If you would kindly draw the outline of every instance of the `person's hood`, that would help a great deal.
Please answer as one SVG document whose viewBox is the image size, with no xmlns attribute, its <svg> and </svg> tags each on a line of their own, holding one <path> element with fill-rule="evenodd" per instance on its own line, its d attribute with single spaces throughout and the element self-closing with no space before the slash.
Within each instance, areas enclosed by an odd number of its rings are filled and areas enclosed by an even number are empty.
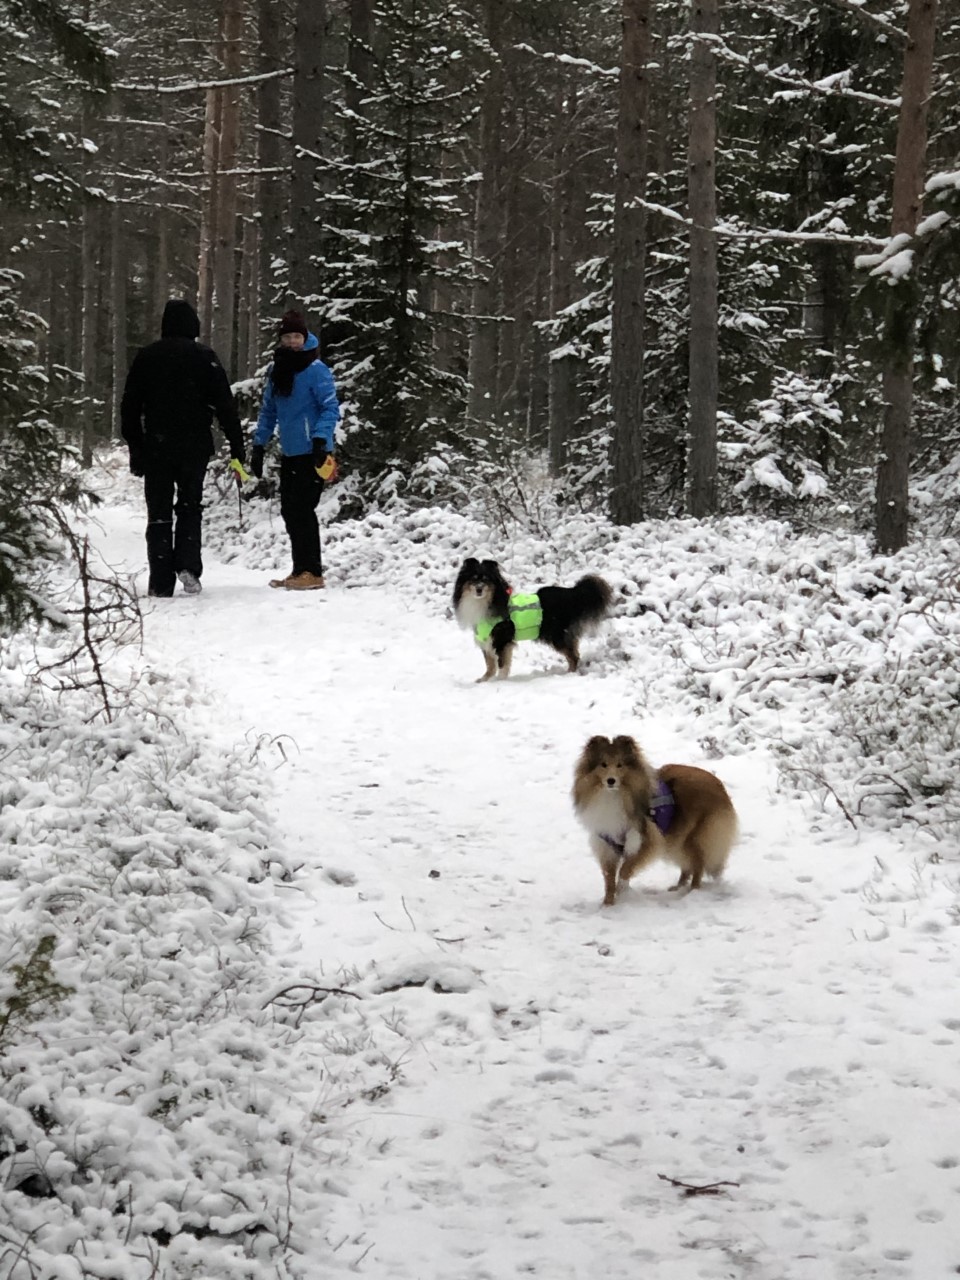
<svg viewBox="0 0 960 1280">
<path fill-rule="evenodd" d="M 171 299 L 166 303 L 163 314 L 161 328 L 161 337 L 166 338 L 177 337 L 193 340 L 198 339 L 200 332 L 200 323 L 196 312 L 188 301 L 180 299 Z"/>
</svg>

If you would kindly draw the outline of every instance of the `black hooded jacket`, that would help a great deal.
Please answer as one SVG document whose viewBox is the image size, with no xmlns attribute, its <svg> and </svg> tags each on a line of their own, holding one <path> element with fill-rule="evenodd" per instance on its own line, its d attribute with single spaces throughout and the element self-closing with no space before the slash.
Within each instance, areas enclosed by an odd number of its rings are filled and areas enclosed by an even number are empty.
<svg viewBox="0 0 960 1280">
<path fill-rule="evenodd" d="M 132 454 L 146 464 L 152 459 L 203 462 L 215 453 L 211 425 L 214 413 L 229 443 L 232 456 L 245 460 L 244 442 L 238 411 L 225 372 L 213 350 L 196 342 L 200 329 L 198 317 L 192 306 L 184 300 L 169 300 L 163 314 L 160 340 L 138 350 L 128 374 L 121 404 L 121 432 Z"/>
</svg>

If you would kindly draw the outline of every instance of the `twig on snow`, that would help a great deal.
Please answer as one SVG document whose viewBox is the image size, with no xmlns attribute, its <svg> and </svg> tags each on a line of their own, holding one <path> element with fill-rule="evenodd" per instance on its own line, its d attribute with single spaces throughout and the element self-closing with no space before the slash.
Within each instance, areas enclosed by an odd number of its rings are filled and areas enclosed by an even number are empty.
<svg viewBox="0 0 960 1280">
<path fill-rule="evenodd" d="M 719 1181 L 714 1183 L 701 1185 L 690 1184 L 663 1174 L 657 1174 L 658 1178 L 669 1183 L 673 1186 L 682 1189 L 686 1197 L 691 1197 L 699 1195 L 717 1195 L 724 1194 L 724 1188 L 731 1187 L 739 1188 L 740 1183 L 729 1181 Z"/>
</svg>

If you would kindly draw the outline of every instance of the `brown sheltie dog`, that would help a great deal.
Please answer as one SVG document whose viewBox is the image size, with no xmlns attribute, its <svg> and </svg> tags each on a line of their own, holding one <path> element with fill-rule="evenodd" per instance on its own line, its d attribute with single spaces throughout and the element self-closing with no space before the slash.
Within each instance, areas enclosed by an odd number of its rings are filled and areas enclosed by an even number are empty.
<svg viewBox="0 0 960 1280">
<path fill-rule="evenodd" d="M 656 859 L 671 861 L 681 869 L 675 889 L 688 885 L 691 890 L 699 888 L 703 876 L 720 877 L 738 833 L 737 815 L 724 785 L 715 775 L 698 767 L 671 764 L 654 771 L 633 738 L 622 734 L 612 739 L 596 735 L 587 742 L 576 764 L 572 796 L 576 816 L 590 834 L 590 847 L 602 870 L 604 883 L 603 906 L 613 905 L 619 892 L 637 872 Z"/>
<path fill-rule="evenodd" d="M 478 681 L 509 677 L 515 644 L 520 640 L 535 639 L 548 645 L 565 658 L 569 672 L 577 671 L 580 660 L 579 644 L 582 636 L 594 628 L 607 616 L 613 593 L 608 583 L 596 575 L 584 575 L 572 587 L 544 586 L 529 594 L 515 594 L 495 561 L 469 558 L 462 564 L 454 585 L 453 606 L 460 627 L 472 630 L 485 659 L 485 672 Z"/>
</svg>

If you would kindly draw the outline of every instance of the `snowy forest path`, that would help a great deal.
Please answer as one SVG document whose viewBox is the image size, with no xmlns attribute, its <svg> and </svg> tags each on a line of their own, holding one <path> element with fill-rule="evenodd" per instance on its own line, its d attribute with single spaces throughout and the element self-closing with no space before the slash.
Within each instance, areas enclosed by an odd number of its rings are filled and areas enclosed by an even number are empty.
<svg viewBox="0 0 960 1280">
<path fill-rule="evenodd" d="M 350 1110 L 350 1165 L 322 1186 L 330 1237 L 372 1248 L 370 1274 L 390 1280 L 501 1280 L 508 1275 L 545 1274 L 552 1280 L 634 1279 L 644 1265 L 667 1280 L 935 1277 L 960 1264 L 944 1205 L 960 1216 L 956 1014 L 945 942 L 921 926 L 890 929 L 893 914 L 916 917 L 916 899 L 868 897 L 874 853 L 830 829 L 811 833 L 809 814 L 776 794 L 774 766 L 758 753 L 706 762 L 693 725 L 645 714 L 634 672 L 592 665 L 589 642 L 581 675 L 568 677 L 552 652 L 522 645 L 510 681 L 476 685 L 483 663 L 469 636 L 415 599 L 350 587 L 301 594 L 269 591 L 265 574 L 210 561 L 201 597 L 145 602 L 146 661 L 178 670 L 194 689 L 198 731 L 255 744 L 275 786 L 276 818 L 288 851 L 302 868 L 300 897 L 288 903 L 289 935 L 277 939 L 305 972 L 342 983 L 367 974 L 366 1016 L 384 1020 L 398 1035 L 396 1085 Z M 651 869 L 613 910 L 600 910 L 601 878 L 569 807 L 573 761 L 588 735 L 633 732 L 656 764 L 675 758 L 716 768 L 732 791 L 744 826 L 725 881 L 688 896 L 668 893 L 672 869 Z M 103 517 L 110 558 L 136 569 L 144 559 L 138 515 L 118 507 Z M 941 1171 L 944 1196 L 931 1196 L 926 1177 L 911 1185 L 902 1172 L 915 1164 Z M 666 1180 L 736 1184 L 717 1194 L 686 1195 Z M 332 1056 L 363 1052 L 362 1042 L 332 1047 Z"/>
</svg>

